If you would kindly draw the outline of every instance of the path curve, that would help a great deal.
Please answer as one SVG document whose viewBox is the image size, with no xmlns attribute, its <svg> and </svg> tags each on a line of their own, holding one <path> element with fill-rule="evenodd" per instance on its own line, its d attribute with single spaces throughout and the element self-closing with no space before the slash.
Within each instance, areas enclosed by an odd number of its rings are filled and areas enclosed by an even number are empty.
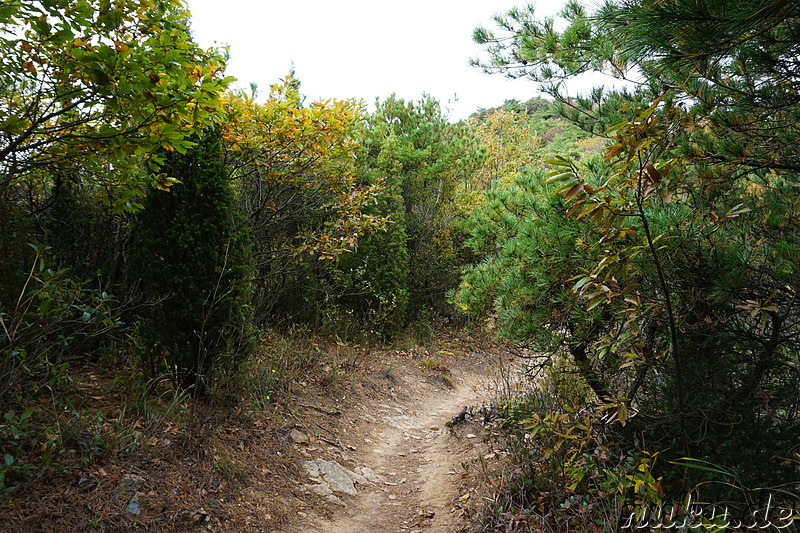
<svg viewBox="0 0 800 533">
<path fill-rule="evenodd" d="M 446 423 L 468 406 L 487 404 L 491 401 L 490 377 L 476 369 L 459 368 L 444 376 L 421 372 L 399 372 L 397 391 L 393 398 L 367 402 L 344 413 L 356 429 L 343 436 L 342 440 L 352 451 L 344 456 L 345 467 L 359 471 L 369 468 L 381 477 L 377 482 L 356 485 L 359 494 L 354 496 L 336 495 L 344 502 L 325 512 L 299 513 L 298 522 L 286 530 L 292 533 L 309 532 L 329 533 L 422 532 L 427 531 L 441 533 L 461 531 L 468 525 L 461 505 L 474 496 L 465 484 L 467 475 L 463 464 L 472 462 L 483 450 L 479 424 L 450 429 Z"/>
</svg>

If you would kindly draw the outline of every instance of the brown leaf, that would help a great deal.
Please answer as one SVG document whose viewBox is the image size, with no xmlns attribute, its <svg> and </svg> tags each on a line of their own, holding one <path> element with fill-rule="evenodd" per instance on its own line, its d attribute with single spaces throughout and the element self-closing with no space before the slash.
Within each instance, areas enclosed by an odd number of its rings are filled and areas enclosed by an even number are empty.
<svg viewBox="0 0 800 533">
<path fill-rule="evenodd" d="M 568 199 L 574 196 L 580 192 L 584 190 L 584 185 L 583 183 L 579 183 L 574 185 L 569 189 L 565 195 L 564 195 L 566 199 Z"/>
<path fill-rule="evenodd" d="M 660 182 L 661 178 L 661 173 L 649 162 L 644 168 L 645 172 L 652 182 L 656 183 Z"/>
</svg>

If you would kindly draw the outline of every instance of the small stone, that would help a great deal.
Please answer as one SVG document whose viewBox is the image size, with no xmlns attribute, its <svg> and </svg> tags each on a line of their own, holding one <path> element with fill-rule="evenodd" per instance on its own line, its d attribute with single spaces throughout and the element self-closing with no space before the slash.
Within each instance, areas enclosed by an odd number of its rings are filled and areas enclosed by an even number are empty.
<svg viewBox="0 0 800 533">
<path fill-rule="evenodd" d="M 98 486 L 98 481 L 91 477 L 81 477 L 77 482 L 77 486 L 84 491 L 90 491 Z"/>
<path fill-rule="evenodd" d="M 388 494 L 388 499 L 393 500 L 397 499 L 396 498 L 396 495 L 390 494 L 389 496 Z"/>
<path fill-rule="evenodd" d="M 151 491 L 147 493 L 137 492 L 129 501 L 125 509 L 130 513 L 136 515 L 143 515 L 149 517 L 153 517 L 161 513 L 164 507 L 155 492 Z"/>
<path fill-rule="evenodd" d="M 139 501 L 135 499 L 131 499 L 126 506 L 126 511 L 134 515 L 141 515 L 141 510 Z"/>
<path fill-rule="evenodd" d="M 134 496 L 145 483 L 145 479 L 140 476 L 133 474 L 127 474 L 122 479 L 118 485 L 114 489 L 111 494 L 111 499 L 118 501 L 128 501 Z"/>
<path fill-rule="evenodd" d="M 293 428 L 289 433 L 290 439 L 296 444 L 309 444 L 309 437 L 302 432 L 298 430 Z"/>
<path fill-rule="evenodd" d="M 196 527 L 206 523 L 209 519 L 208 513 L 202 507 L 195 510 L 185 509 L 178 512 L 176 516 L 176 522 L 184 526 L 191 527 Z"/>
<path fill-rule="evenodd" d="M 380 484 L 385 482 L 385 479 L 372 469 L 368 466 L 363 466 L 356 469 L 356 471 L 369 481 L 373 483 Z"/>
<path fill-rule="evenodd" d="M 472 433 L 470 433 L 466 435 L 466 438 L 473 439 L 477 437 L 477 435 Z"/>
</svg>

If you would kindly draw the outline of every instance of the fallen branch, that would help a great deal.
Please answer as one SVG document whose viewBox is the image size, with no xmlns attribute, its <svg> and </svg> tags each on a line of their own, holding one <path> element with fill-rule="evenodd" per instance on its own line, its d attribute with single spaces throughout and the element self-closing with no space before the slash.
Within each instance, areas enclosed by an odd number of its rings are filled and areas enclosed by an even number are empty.
<svg viewBox="0 0 800 533">
<path fill-rule="evenodd" d="M 322 429 L 326 431 L 335 437 L 337 442 L 330 441 L 330 440 L 325 438 L 321 435 L 310 430 L 310 428 L 296 415 L 291 411 L 290 414 L 307 432 L 307 433 L 315 435 L 316 438 L 333 446 L 337 446 L 344 451 L 346 450 L 342 444 L 337 434 L 330 430 L 322 426 L 318 423 L 314 422 L 315 425 Z"/>
<path fill-rule="evenodd" d="M 298 406 L 307 408 L 315 410 L 324 414 L 330 415 L 332 416 L 337 415 L 341 415 L 341 411 L 328 411 L 319 407 L 311 405 L 299 403 L 297 403 Z"/>
<path fill-rule="evenodd" d="M 339 447 L 343 450 L 345 450 L 345 448 L 342 444 L 337 434 L 331 430 L 326 428 L 318 423 L 314 422 L 315 425 L 334 436 L 336 439 Z M 320 439 L 330 444 L 337 445 L 326 440 L 321 436 L 319 436 Z"/>
</svg>

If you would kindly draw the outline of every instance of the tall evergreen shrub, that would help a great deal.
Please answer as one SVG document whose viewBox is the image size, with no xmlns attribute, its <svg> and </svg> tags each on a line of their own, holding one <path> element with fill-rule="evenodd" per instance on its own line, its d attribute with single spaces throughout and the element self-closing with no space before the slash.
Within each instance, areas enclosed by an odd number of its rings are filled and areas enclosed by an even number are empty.
<svg viewBox="0 0 800 533">
<path fill-rule="evenodd" d="M 129 278 L 140 280 L 147 303 L 139 317 L 139 330 L 145 368 L 153 373 L 167 370 L 181 387 L 195 387 L 195 392 L 204 392 L 215 373 L 234 371 L 247 355 L 250 347 L 251 255 L 248 236 L 237 212 L 234 194 L 221 158 L 221 135 L 219 129 L 211 129 L 197 136 L 196 145 L 185 153 L 169 152 L 162 171 L 181 182 L 164 191 L 156 189 L 147 197 L 134 225 L 134 240 L 128 263 Z"/>
</svg>

